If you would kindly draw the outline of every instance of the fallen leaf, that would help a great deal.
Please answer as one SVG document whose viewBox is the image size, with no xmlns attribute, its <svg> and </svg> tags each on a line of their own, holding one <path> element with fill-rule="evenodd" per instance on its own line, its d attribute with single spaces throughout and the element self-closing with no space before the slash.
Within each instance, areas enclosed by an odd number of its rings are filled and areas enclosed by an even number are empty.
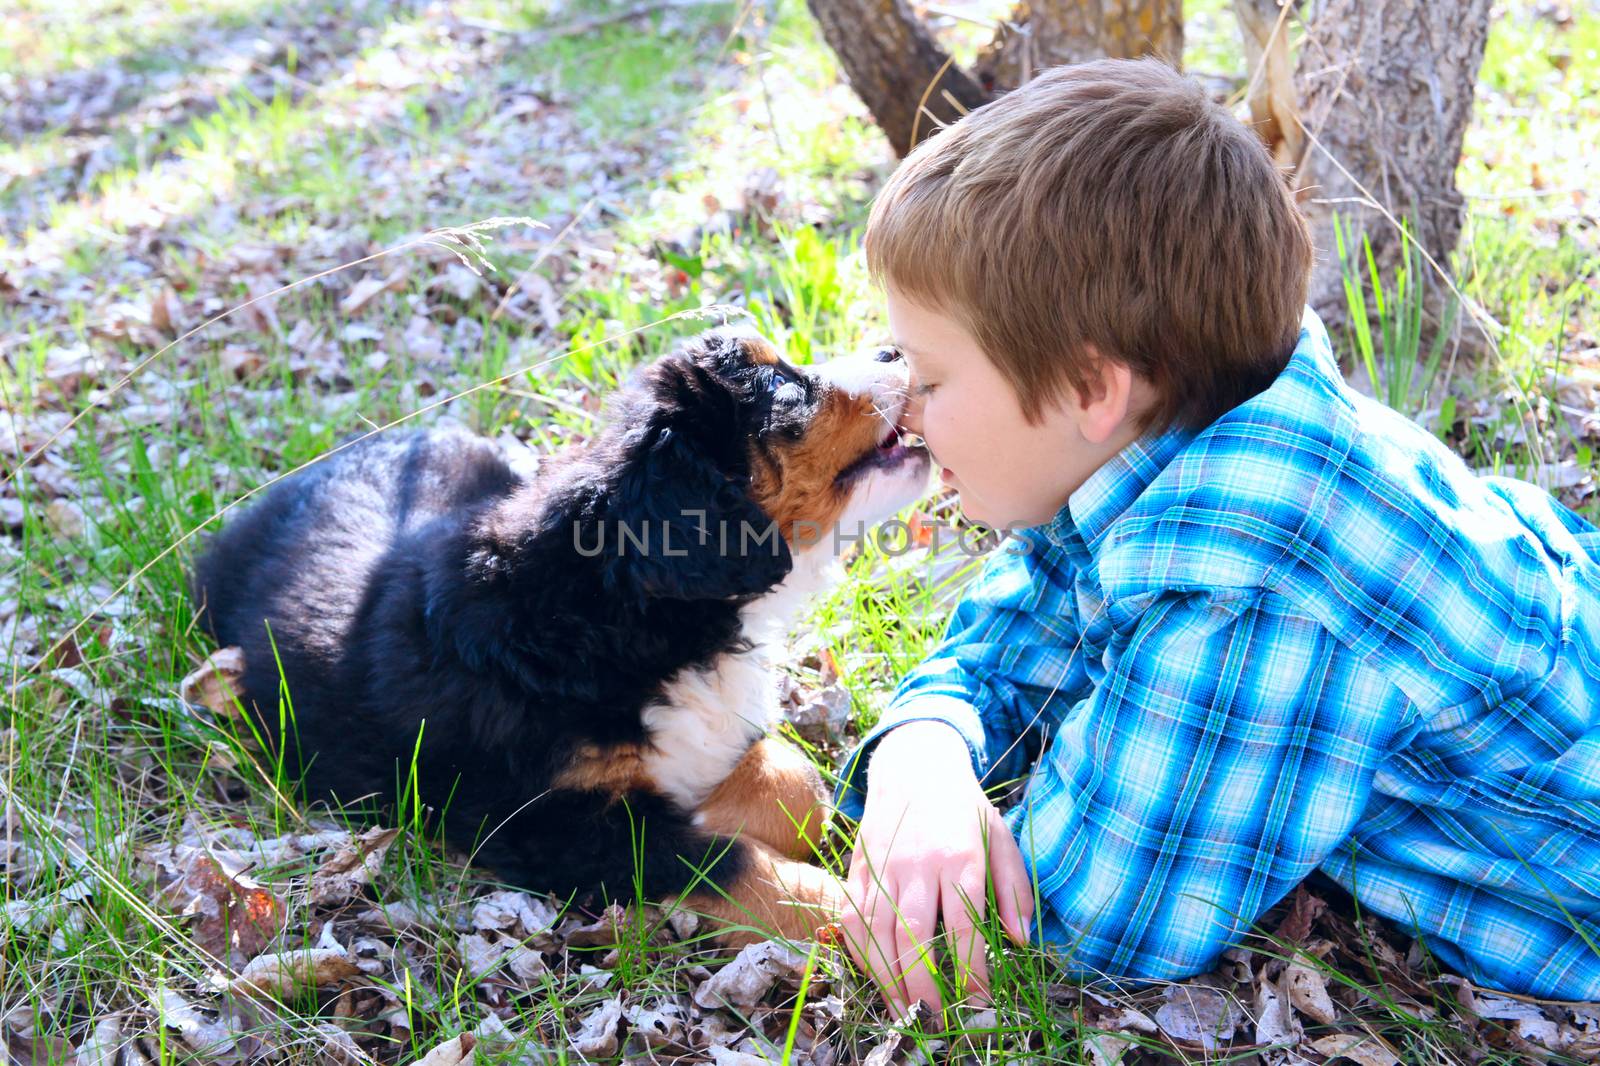
<svg viewBox="0 0 1600 1066">
<path fill-rule="evenodd" d="M 258 956 L 250 961 L 229 986 L 230 991 L 244 995 L 267 993 L 282 995 L 301 987 L 330 985 L 363 972 L 361 968 L 344 948 L 306 948 L 298 950 Z"/>
<path fill-rule="evenodd" d="M 519 891 L 497 890 L 473 901 L 470 922 L 478 931 L 495 930 L 523 940 L 551 930 L 559 919 L 559 912 L 547 899 Z"/>
<path fill-rule="evenodd" d="M 608 905 L 599 917 L 592 922 L 563 929 L 562 936 L 566 944 L 571 947 L 592 947 L 614 945 L 618 943 L 621 929 L 628 924 L 628 913 L 622 906 L 614 903 Z"/>
<path fill-rule="evenodd" d="M 1256 985 L 1255 1011 L 1256 1019 L 1254 1037 L 1256 1043 L 1261 1044 L 1293 1047 L 1299 1043 L 1303 1036 L 1303 1028 L 1291 1010 L 1288 1000 L 1278 987 L 1282 982 L 1281 977 L 1278 982 L 1262 979 Z"/>
<path fill-rule="evenodd" d="M 395 291 L 403 287 L 408 273 L 403 264 L 386 277 L 380 278 L 375 275 L 369 275 L 356 283 L 340 303 L 339 310 L 345 316 L 353 316 L 365 308 L 372 300 L 385 291 Z"/>
<path fill-rule="evenodd" d="M 1177 1040 L 1201 1045 L 1207 1050 L 1214 1050 L 1232 1038 L 1240 1017 L 1237 1007 L 1229 997 L 1214 989 L 1193 985 L 1175 985 L 1165 988 L 1165 1002 L 1154 1013 L 1154 1021 L 1168 1035 Z"/>
<path fill-rule="evenodd" d="M 695 1003 L 703 1008 L 730 1007 L 746 1011 L 755 1006 L 781 978 L 786 977 L 798 982 L 804 970 L 805 956 L 792 948 L 771 940 L 751 944 L 742 949 L 737 957 L 696 989 L 693 998 Z"/>
<path fill-rule="evenodd" d="M 1337 1011 L 1326 989 L 1325 980 L 1317 970 L 1298 964 L 1291 964 L 1284 970 L 1283 979 L 1290 1001 L 1296 1010 L 1320 1024 L 1333 1024 L 1337 1017 Z"/>
<path fill-rule="evenodd" d="M 119 1016 L 113 1015 L 101 1019 L 94 1027 L 91 1033 L 78 1048 L 74 1060 L 76 1066 L 117 1066 L 120 1051 L 131 1039 L 123 1034 Z"/>
<path fill-rule="evenodd" d="M 578 1033 L 572 1035 L 569 1042 L 573 1050 L 586 1058 L 602 1058 L 617 1054 L 619 1044 L 617 1031 L 622 1018 L 622 1009 L 620 997 L 613 997 L 588 1015 L 584 1020 Z"/>
<path fill-rule="evenodd" d="M 633 1036 L 637 1036 L 644 1045 L 651 1048 L 681 1042 L 684 1035 L 684 1011 L 679 1004 L 671 1000 L 664 1000 L 652 1007 L 641 1004 L 632 1005 L 624 1012 Z"/>
<path fill-rule="evenodd" d="M 309 897 L 314 905 L 341 905 L 352 900 L 381 868 L 384 856 L 399 834 L 399 830 L 374 826 L 324 860 L 312 877 Z"/>
<path fill-rule="evenodd" d="M 169 287 L 164 287 L 153 297 L 148 314 L 151 326 L 168 336 L 175 336 L 181 324 L 181 305 L 174 291 Z"/>
<path fill-rule="evenodd" d="M 211 653 L 203 664 L 180 681 L 179 696 L 188 703 L 204 706 L 220 716 L 231 717 L 236 714 L 235 696 L 243 689 L 244 663 L 242 648 L 228 647 Z"/>
<path fill-rule="evenodd" d="M 199 917 L 191 933 L 197 945 L 214 957 L 235 966 L 258 955 L 281 931 L 286 915 L 282 902 L 269 890 L 236 870 L 229 870 L 204 849 L 181 845 L 172 848 L 157 859 L 178 876 L 161 890 L 164 897 L 185 915 Z"/>
<path fill-rule="evenodd" d="M 46 527 L 58 538 L 72 540 L 82 536 L 86 528 L 86 520 L 83 510 L 76 504 L 70 501 L 59 499 L 51 501 L 46 507 L 44 516 Z"/>
<path fill-rule="evenodd" d="M 1090 1053 L 1093 1066 L 1118 1066 L 1128 1048 L 1133 1047 L 1133 1041 L 1105 1033 L 1097 1033 L 1088 1037 L 1085 1044 Z"/>
<path fill-rule="evenodd" d="M 1323 1037 L 1311 1042 L 1312 1049 L 1331 1058 L 1342 1056 L 1362 1066 L 1399 1066 L 1400 1061 L 1380 1039 L 1367 1034 L 1353 1034 L 1343 1033 Z"/>
<path fill-rule="evenodd" d="M 814 744 L 840 743 L 844 738 L 846 728 L 853 718 L 853 708 L 849 693 L 843 686 L 834 683 L 813 693 L 810 699 L 789 713 L 789 719 L 803 738 Z"/>
<path fill-rule="evenodd" d="M 468 1066 L 474 1062 L 474 1051 L 477 1040 L 472 1033 L 464 1033 L 441 1043 L 416 1062 L 414 1066 Z"/>
<path fill-rule="evenodd" d="M 175 1033 L 179 1039 L 193 1051 L 204 1055 L 207 1061 L 221 1063 L 233 1063 L 241 1060 L 228 1028 L 202 1011 L 176 992 L 162 987 L 157 998 L 156 1006 L 161 1023 Z"/>
</svg>

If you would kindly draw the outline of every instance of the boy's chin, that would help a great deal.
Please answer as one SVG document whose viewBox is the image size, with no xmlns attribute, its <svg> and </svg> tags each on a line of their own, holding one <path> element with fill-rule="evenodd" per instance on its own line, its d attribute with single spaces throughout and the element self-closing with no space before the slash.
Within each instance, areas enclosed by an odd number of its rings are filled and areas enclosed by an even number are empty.
<svg viewBox="0 0 1600 1066">
<path fill-rule="evenodd" d="M 948 482 L 957 488 L 959 504 L 965 519 L 997 531 L 1003 532 L 1046 524 L 1054 518 L 1059 508 L 1035 511 L 1026 508 L 1004 509 L 985 506 L 974 501 L 971 494 L 961 487 L 958 482 Z"/>
</svg>

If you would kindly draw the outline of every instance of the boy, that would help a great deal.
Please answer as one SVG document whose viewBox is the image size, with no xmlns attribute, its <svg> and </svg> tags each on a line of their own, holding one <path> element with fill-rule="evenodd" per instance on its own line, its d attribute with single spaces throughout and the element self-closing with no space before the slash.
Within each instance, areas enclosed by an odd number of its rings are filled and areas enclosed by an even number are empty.
<svg viewBox="0 0 1600 1066">
<path fill-rule="evenodd" d="M 1548 998 L 1600 998 L 1600 532 L 1530 484 L 1477 476 L 1426 431 L 1344 386 L 1321 324 L 1303 306 L 1313 249 L 1289 193 L 1258 140 L 1192 83 L 1154 61 L 1106 61 L 1052 71 L 938 134 L 907 158 L 874 205 L 864 244 L 915 394 L 906 428 L 921 435 L 971 518 L 1015 532 L 959 603 L 941 646 L 908 675 L 842 775 L 840 808 L 860 818 L 843 936 L 894 1007 L 938 999 L 926 948 L 942 918 L 955 958 L 981 991 L 987 972 L 968 906 L 982 914 L 988 883 L 1010 936 L 1048 943 L 1076 976 L 1174 980 L 1200 972 L 1314 868 L 1333 876 L 1367 908 L 1418 934 L 1442 962 L 1481 983 Z M 1024 799 L 1002 820 L 983 788 L 1027 774 Z"/>
</svg>

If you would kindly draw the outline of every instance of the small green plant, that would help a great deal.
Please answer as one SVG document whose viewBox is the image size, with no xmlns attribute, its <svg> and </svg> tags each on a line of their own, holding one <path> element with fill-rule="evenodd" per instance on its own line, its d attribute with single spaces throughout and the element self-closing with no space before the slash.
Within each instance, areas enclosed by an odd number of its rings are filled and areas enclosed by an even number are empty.
<svg viewBox="0 0 1600 1066">
<path fill-rule="evenodd" d="M 1423 338 L 1428 309 L 1427 261 L 1407 230 L 1402 224 L 1400 257 L 1390 285 L 1386 285 L 1367 235 L 1361 233 L 1361 259 L 1357 259 L 1349 247 L 1354 235 L 1347 236 L 1343 220 L 1336 214 L 1334 219 L 1335 239 L 1349 314 L 1350 336 L 1375 396 L 1394 409 L 1414 419 L 1426 411 L 1432 399 L 1447 338 L 1454 327 L 1460 303 L 1452 293 L 1446 297 L 1440 321 L 1423 354 Z M 1369 312 L 1368 293 L 1373 303 Z"/>
</svg>

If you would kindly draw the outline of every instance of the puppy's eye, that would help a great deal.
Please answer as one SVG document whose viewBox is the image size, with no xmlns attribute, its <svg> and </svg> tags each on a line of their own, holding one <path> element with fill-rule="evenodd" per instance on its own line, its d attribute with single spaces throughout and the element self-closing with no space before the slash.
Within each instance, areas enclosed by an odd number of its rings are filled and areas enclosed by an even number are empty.
<svg viewBox="0 0 1600 1066">
<path fill-rule="evenodd" d="M 771 372 L 768 384 L 768 390 L 774 392 L 786 385 L 790 384 L 792 379 L 784 372 L 780 370 L 775 370 Z"/>
</svg>

